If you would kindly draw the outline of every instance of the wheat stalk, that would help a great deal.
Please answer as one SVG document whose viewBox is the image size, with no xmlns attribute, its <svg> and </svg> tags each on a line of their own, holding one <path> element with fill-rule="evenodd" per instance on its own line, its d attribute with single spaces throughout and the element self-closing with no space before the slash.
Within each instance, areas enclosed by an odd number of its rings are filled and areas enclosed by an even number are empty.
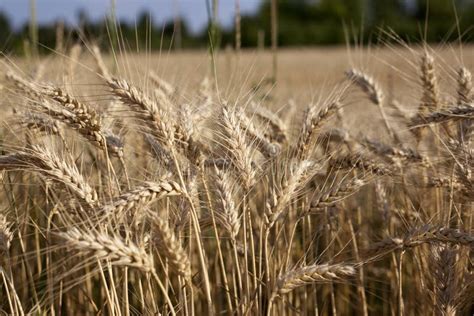
<svg viewBox="0 0 474 316">
<path fill-rule="evenodd" d="M 97 45 L 93 45 L 92 48 L 92 55 L 94 59 L 99 70 L 99 74 L 103 77 L 104 80 L 108 81 L 112 78 L 104 62 L 99 48 Z"/>
<path fill-rule="evenodd" d="M 164 92 L 167 97 L 171 96 L 176 92 L 176 88 L 174 87 L 168 82 L 162 78 L 158 76 L 155 72 L 151 71 L 149 73 L 149 77 L 152 83 L 159 89 Z"/>
<path fill-rule="evenodd" d="M 472 76 L 469 70 L 463 67 L 458 71 L 458 88 L 457 92 L 458 96 L 457 101 L 458 104 L 472 104 L 473 100 L 472 89 Z M 472 136 L 473 130 L 473 124 L 472 119 L 468 119 L 462 121 L 459 126 L 458 135 L 459 140 L 467 145 L 470 144 Z"/>
</svg>

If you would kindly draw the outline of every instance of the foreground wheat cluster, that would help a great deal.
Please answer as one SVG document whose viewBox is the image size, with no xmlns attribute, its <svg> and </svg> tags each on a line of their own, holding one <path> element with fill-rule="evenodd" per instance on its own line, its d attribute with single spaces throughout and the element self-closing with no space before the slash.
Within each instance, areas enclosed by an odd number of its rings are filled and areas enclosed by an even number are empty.
<svg viewBox="0 0 474 316">
<path fill-rule="evenodd" d="M 472 202 L 474 198 L 472 135 L 473 98 L 470 71 L 462 66 L 454 76 L 457 92 L 441 91 L 434 57 L 427 48 L 419 54 L 419 104 L 400 105 L 396 96 L 389 96 L 371 75 L 356 68 L 346 71 L 344 83 L 331 96 L 286 118 L 270 110 L 273 104 L 254 95 L 234 100 L 221 98 L 212 80 L 205 79 L 194 91 L 184 93 L 151 71 L 135 82 L 105 64 L 97 47 L 92 49 L 99 82 L 101 102 L 73 92 L 74 82 L 43 80 L 41 70 L 29 75 L 12 66 L 6 74 L 2 96 L 12 113 L 3 123 L 0 163 L 1 176 L 0 251 L 2 312 L 22 315 L 30 313 L 131 315 L 136 314 L 228 314 L 419 315 L 466 315 L 473 312 L 474 280 L 472 269 Z M 367 110 L 379 114 L 383 121 L 378 134 L 387 136 L 379 139 L 353 133 L 344 123 L 344 111 L 356 95 L 363 95 Z M 73 81 L 74 61 L 64 75 Z"/>
</svg>

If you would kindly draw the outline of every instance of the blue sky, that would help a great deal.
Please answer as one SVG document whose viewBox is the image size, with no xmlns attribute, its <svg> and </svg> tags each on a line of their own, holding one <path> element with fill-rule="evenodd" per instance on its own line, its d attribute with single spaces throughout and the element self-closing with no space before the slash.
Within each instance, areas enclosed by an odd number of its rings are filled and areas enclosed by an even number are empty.
<svg viewBox="0 0 474 316">
<path fill-rule="evenodd" d="M 193 31 L 198 31 L 205 26 L 207 19 L 206 0 L 116 0 L 116 5 L 117 15 L 120 19 L 124 19 L 133 23 L 138 14 L 145 10 L 151 13 L 156 22 L 160 23 L 171 19 L 178 11 L 184 18 Z M 36 0 L 37 12 L 37 18 L 39 23 L 48 23 L 53 22 L 58 19 L 63 19 L 73 24 L 77 22 L 76 20 L 77 12 L 82 9 L 85 10 L 92 19 L 99 19 L 109 12 L 111 4 L 111 0 Z M 6 13 L 13 24 L 17 27 L 28 21 L 30 12 L 30 0 L 0 0 L 0 10 Z M 234 9 L 234 0 L 219 0 L 219 21 L 225 26 L 229 26 L 233 23 Z M 262 0 L 240 0 L 240 4 L 242 13 L 248 13 L 255 12 Z"/>
</svg>

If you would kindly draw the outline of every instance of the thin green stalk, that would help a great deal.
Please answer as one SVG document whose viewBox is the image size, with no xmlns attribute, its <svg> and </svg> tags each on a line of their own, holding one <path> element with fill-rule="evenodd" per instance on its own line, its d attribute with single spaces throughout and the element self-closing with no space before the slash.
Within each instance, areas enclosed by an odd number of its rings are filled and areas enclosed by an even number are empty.
<svg viewBox="0 0 474 316">
<path fill-rule="evenodd" d="M 38 31 L 37 18 L 36 13 L 37 15 L 36 4 L 36 0 L 30 0 L 30 18 L 29 29 L 30 37 L 31 49 L 31 53 L 33 58 L 38 58 Z"/>
</svg>

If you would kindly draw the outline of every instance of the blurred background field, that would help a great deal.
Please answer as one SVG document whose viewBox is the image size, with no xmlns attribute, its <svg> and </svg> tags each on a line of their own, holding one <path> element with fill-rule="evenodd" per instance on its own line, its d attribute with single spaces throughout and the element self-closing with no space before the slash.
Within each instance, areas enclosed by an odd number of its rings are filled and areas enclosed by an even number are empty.
<svg viewBox="0 0 474 316">
<path fill-rule="evenodd" d="M 248 48 L 271 46 L 271 0 L 201 0 L 136 0 L 65 1 L 55 0 L 3 0 L 0 4 L 0 49 L 5 52 L 27 53 L 31 43 L 41 43 L 39 50 L 44 53 L 60 44 L 71 45 L 82 38 L 97 41 L 105 48 L 117 41 L 116 32 L 131 51 L 150 49 L 155 50 L 202 48 L 208 47 L 210 35 L 214 38 L 214 47 L 236 47 L 236 33 L 240 33 L 240 46 Z M 275 2 L 277 6 L 278 33 L 277 37 L 279 46 L 294 46 L 339 45 L 355 38 L 365 43 L 378 43 L 382 32 L 391 30 L 404 40 L 411 43 L 426 41 L 430 43 L 438 42 L 473 41 L 472 30 L 472 17 L 474 13 L 474 3 L 468 0 L 279 0 Z M 59 39 L 64 43 L 57 43 L 59 32 L 65 35 Z"/>
<path fill-rule="evenodd" d="M 317 104 L 324 100 L 336 90 L 347 85 L 345 72 L 354 67 L 370 72 L 388 94 L 388 98 L 395 96 L 401 107 L 409 113 L 415 112 L 422 94 L 420 90 L 421 84 L 418 77 L 419 67 L 419 56 L 423 49 L 421 45 L 417 46 L 346 47 L 280 48 L 278 52 L 278 79 L 275 83 L 271 79 L 273 71 L 272 59 L 274 54 L 269 50 L 247 49 L 237 53 L 232 49 L 224 49 L 217 51 L 213 60 L 209 55 L 209 51 L 203 49 L 178 51 L 168 50 L 160 52 L 140 53 L 117 51 L 115 57 L 105 55 L 104 59 L 107 66 L 119 75 L 137 82 L 144 91 L 150 92 L 154 88 L 149 82 L 148 72 L 152 71 L 175 86 L 182 96 L 197 89 L 204 80 L 209 80 L 212 84 L 216 83 L 222 99 L 243 100 L 254 98 L 260 101 L 283 117 L 289 117 L 310 104 Z M 73 56 L 71 51 L 57 52 L 41 56 L 39 62 L 21 56 L 8 60 L 27 75 L 41 71 L 42 80 L 64 83 L 76 94 L 98 102 L 108 90 L 96 73 L 96 66 L 90 51 L 85 45 L 78 56 Z M 457 65 L 462 64 L 468 68 L 474 68 L 474 61 L 471 57 L 474 53 L 474 47 L 467 45 L 462 46 L 442 44 L 430 47 L 438 63 L 439 82 L 444 100 L 448 102 L 456 90 Z M 354 89 L 356 93 L 351 94 L 351 98 L 346 100 L 345 112 L 356 114 L 347 116 L 348 123 L 356 130 L 366 128 L 361 122 L 370 122 L 375 125 L 379 119 L 378 114 L 368 109 L 364 94 Z M 74 67 L 74 74 L 67 71 L 70 67 Z M 216 79 L 212 70 L 212 63 L 216 70 Z M 60 68 L 67 72 L 57 72 Z M 5 63 L 4 68 L 12 67 Z"/>
</svg>

